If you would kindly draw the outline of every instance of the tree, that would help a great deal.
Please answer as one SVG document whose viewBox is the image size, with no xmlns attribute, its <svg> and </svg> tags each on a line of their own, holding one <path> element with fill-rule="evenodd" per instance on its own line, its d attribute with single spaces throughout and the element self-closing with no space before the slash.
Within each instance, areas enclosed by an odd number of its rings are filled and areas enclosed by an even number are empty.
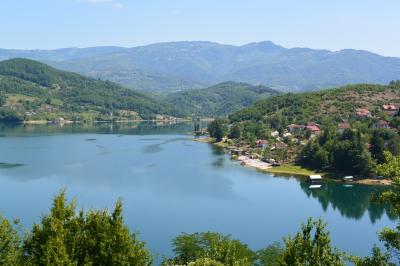
<svg viewBox="0 0 400 266">
<path fill-rule="evenodd" d="M 0 265 L 10 266 L 13 265 L 19 265 L 22 255 L 21 248 L 22 242 L 17 230 L 15 228 L 12 223 L 5 219 L 0 215 Z M 18 225 L 17 221 L 13 224 Z"/>
<path fill-rule="evenodd" d="M 371 144 L 371 152 L 372 156 L 378 163 L 382 163 L 384 161 L 384 157 L 383 153 L 385 149 L 384 141 L 382 137 L 379 135 L 379 131 L 375 130 L 373 133 L 370 144 Z"/>
<path fill-rule="evenodd" d="M 197 261 L 199 259 L 206 259 L 213 260 L 227 266 L 243 266 L 250 265 L 254 261 L 255 255 L 246 245 L 237 240 L 233 239 L 229 236 L 225 236 L 217 233 L 209 232 L 203 232 L 205 233 L 183 234 L 172 240 L 173 250 L 176 256 L 172 259 L 164 262 L 164 265 L 186 264 Z M 196 265 L 203 265 L 201 264 L 193 264 Z"/>
<path fill-rule="evenodd" d="M 221 263 L 211 259 L 207 258 L 200 258 L 193 262 L 191 262 L 187 265 L 190 266 L 223 266 L 225 265 Z"/>
<path fill-rule="evenodd" d="M 391 210 L 395 215 L 400 216 L 400 156 L 393 156 L 390 152 L 384 152 L 385 162 L 377 166 L 377 173 L 382 176 L 388 178 L 392 179 L 393 185 L 390 189 L 377 195 L 376 199 L 378 202 L 388 204 Z M 397 259 L 398 263 L 400 263 L 400 222 L 395 229 L 388 228 L 384 228 L 379 234 L 380 240 L 384 242 L 384 244 L 390 255 Z"/>
<path fill-rule="evenodd" d="M 331 247 L 331 241 L 329 236 L 329 232 L 325 231 L 325 225 L 321 220 L 315 221 L 309 219 L 307 223 L 302 225 L 301 230 L 293 237 L 288 237 L 284 239 L 285 245 L 285 249 L 283 255 L 283 265 L 293 266 L 308 265 L 333 266 L 340 265 L 344 265 L 342 254 L 337 250 Z"/>
<path fill-rule="evenodd" d="M 239 124 L 235 124 L 231 127 L 229 137 L 232 139 L 239 139 L 241 136 L 241 129 Z"/>
<path fill-rule="evenodd" d="M 373 252 L 371 256 L 370 257 L 366 257 L 359 259 L 355 259 L 354 261 L 354 265 L 357 266 L 395 266 L 395 264 L 391 262 L 390 261 L 390 257 L 388 253 L 382 253 L 382 252 L 379 248 L 375 246 L 372 251 Z"/>
<path fill-rule="evenodd" d="M 284 249 L 281 244 L 282 243 L 276 242 L 258 251 L 257 250 L 256 255 L 257 259 L 255 264 L 259 266 L 279 266 L 283 264 L 283 255 Z"/>
<path fill-rule="evenodd" d="M 29 264 L 38 265 L 151 265 L 152 259 L 143 242 L 139 242 L 136 235 L 131 235 L 123 220 L 122 213 L 122 203 L 118 201 L 112 214 L 109 214 L 107 210 L 101 211 L 96 211 L 92 210 L 87 212 L 80 211 L 77 215 L 74 209 L 76 205 L 74 201 L 67 203 L 65 197 L 65 191 L 54 197 L 53 206 L 49 214 L 43 217 L 40 224 L 35 224 L 32 232 L 25 241 L 24 246 L 25 259 Z"/>
<path fill-rule="evenodd" d="M 226 136 L 226 135 L 228 131 L 227 123 L 226 119 L 215 119 L 215 120 L 211 122 L 208 126 L 208 131 L 211 137 L 215 138 L 217 141 L 221 141 L 224 136 Z"/>
</svg>

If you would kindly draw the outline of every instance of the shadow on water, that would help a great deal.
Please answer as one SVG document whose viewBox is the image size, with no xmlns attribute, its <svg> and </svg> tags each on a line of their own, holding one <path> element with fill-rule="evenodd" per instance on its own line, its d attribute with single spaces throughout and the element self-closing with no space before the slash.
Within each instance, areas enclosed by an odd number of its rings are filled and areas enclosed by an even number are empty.
<svg viewBox="0 0 400 266">
<path fill-rule="evenodd" d="M 386 187 L 362 185 L 357 184 L 349 185 L 341 183 L 334 183 L 332 182 L 322 183 L 320 187 L 313 187 L 307 182 L 300 182 L 301 188 L 308 197 L 312 197 L 318 200 L 322 207 L 325 213 L 330 205 L 334 210 L 338 210 L 342 216 L 357 220 L 361 219 L 366 212 L 368 212 L 370 220 L 373 224 L 377 221 L 386 213 L 391 220 L 395 220 L 396 216 L 392 214 L 386 206 L 376 204 L 371 200 L 374 194 L 385 191 Z"/>
<path fill-rule="evenodd" d="M 166 123 L 144 122 L 139 122 L 137 123 L 94 123 L 74 124 L 58 125 L 52 124 L 38 125 L 16 124 L 8 124 L 0 123 L 0 137 L 15 137 L 22 136 L 26 137 L 30 135 L 35 137 L 56 134 L 92 133 L 105 134 L 137 135 L 180 134 L 190 134 L 193 130 L 193 123 Z"/>
<path fill-rule="evenodd" d="M 24 164 L 7 163 L 0 162 L 0 169 L 14 168 L 24 166 Z"/>
<path fill-rule="evenodd" d="M 183 145 L 186 146 L 191 146 L 184 143 L 188 139 L 186 138 L 174 138 L 172 139 L 168 139 L 159 143 L 151 144 L 147 145 L 142 148 L 143 153 L 148 154 L 152 154 L 160 152 L 164 149 L 163 148 L 162 146 L 170 143 L 179 142 L 183 141 Z M 154 141 L 155 140 L 160 140 L 158 139 L 146 139 L 146 141 L 150 141 L 150 140 Z M 140 140 L 143 141 L 143 139 Z"/>
</svg>

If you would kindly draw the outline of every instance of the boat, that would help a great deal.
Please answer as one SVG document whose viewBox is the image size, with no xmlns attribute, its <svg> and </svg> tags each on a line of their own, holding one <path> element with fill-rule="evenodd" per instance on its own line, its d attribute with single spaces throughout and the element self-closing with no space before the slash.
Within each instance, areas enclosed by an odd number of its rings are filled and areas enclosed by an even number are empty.
<svg viewBox="0 0 400 266">
<path fill-rule="evenodd" d="M 314 182 L 318 182 L 322 180 L 322 179 L 321 175 L 309 175 L 309 181 Z"/>
<path fill-rule="evenodd" d="M 354 178 L 352 177 L 354 176 L 345 176 L 344 178 L 343 176 L 343 181 L 346 182 L 352 182 Z"/>
</svg>

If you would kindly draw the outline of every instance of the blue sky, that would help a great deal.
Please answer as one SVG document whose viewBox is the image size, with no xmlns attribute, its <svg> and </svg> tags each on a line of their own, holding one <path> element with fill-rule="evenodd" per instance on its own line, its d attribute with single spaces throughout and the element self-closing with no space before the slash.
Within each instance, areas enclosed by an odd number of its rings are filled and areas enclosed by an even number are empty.
<svg viewBox="0 0 400 266">
<path fill-rule="evenodd" d="M 394 0 L 211 0 L 0 0 L 0 48 L 11 48 L 49 49 L 65 47 L 82 47 L 112 45 L 130 47 L 158 42 L 190 40 L 204 40 L 237 45 L 259 41 L 269 40 L 286 47 L 305 47 L 335 50 L 347 48 L 362 49 L 389 56 L 400 56 L 400 0 Z"/>
</svg>

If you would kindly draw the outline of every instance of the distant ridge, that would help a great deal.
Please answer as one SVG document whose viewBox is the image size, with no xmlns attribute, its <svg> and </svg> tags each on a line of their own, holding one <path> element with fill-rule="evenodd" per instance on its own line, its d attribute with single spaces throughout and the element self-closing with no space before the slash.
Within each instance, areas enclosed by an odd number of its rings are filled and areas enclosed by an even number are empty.
<svg viewBox="0 0 400 266">
<path fill-rule="evenodd" d="M 248 44 L 240 46 L 228 45 L 202 41 L 194 42 L 174 42 L 160 43 L 130 48 L 114 47 L 71 48 L 53 50 L 12 50 L 0 49 L 0 60 L 16 57 L 30 58 L 44 62 L 58 68 L 80 73 L 91 77 L 114 81 L 127 87 L 154 92 L 168 92 L 194 88 L 208 87 L 227 80 L 238 82 L 245 82 L 255 85 L 264 85 L 277 89 L 287 91 L 306 91 L 357 83 L 371 83 L 384 84 L 400 78 L 400 58 L 382 56 L 367 51 L 348 49 L 333 52 L 328 50 L 318 50 L 306 48 L 286 48 L 269 41 Z"/>
</svg>

